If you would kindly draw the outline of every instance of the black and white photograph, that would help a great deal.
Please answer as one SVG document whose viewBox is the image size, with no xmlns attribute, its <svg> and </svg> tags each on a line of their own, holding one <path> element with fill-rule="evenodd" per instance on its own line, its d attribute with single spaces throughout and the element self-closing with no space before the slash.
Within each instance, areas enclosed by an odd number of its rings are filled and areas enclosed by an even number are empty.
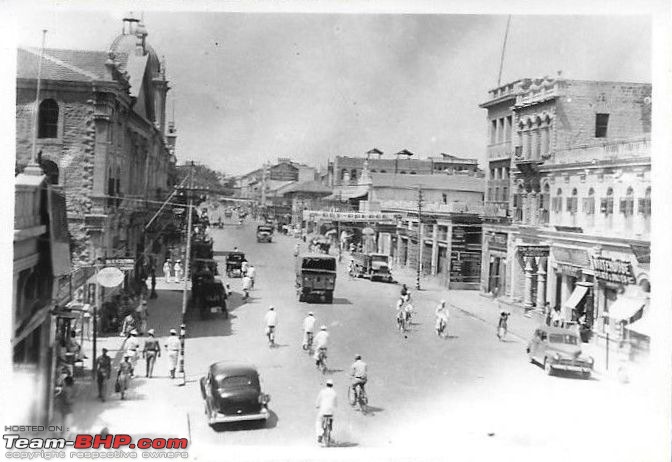
<svg viewBox="0 0 672 462">
<path fill-rule="evenodd" d="M 669 275 L 672 60 L 670 4 L 651 2 L 570 2 L 565 6 L 523 2 L 314 2 L 7 2 L 2 43 L 3 194 L 0 269 L 4 299 L 0 333 L 0 383 L 3 460 L 166 458 L 199 461 L 275 460 L 670 461 L 672 282 Z"/>
</svg>

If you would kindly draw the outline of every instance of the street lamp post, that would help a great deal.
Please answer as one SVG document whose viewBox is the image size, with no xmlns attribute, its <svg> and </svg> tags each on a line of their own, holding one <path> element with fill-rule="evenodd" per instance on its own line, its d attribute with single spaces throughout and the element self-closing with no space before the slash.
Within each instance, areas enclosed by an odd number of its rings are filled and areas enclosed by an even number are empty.
<svg viewBox="0 0 672 462">
<path fill-rule="evenodd" d="M 182 375 L 182 385 L 186 385 L 186 373 L 184 367 L 186 332 L 185 316 L 186 312 L 188 295 L 188 287 L 191 250 L 192 217 L 193 197 L 193 172 L 194 162 L 191 162 L 188 196 L 187 216 L 187 240 L 185 260 L 184 277 L 182 304 L 180 338 L 180 356 L 179 371 Z"/>
</svg>

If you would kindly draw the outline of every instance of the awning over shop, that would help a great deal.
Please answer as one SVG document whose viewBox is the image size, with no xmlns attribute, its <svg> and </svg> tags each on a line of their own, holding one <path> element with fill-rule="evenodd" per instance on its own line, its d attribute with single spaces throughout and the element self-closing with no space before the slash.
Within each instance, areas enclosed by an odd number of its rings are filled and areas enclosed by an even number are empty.
<svg viewBox="0 0 672 462">
<path fill-rule="evenodd" d="M 648 337 L 650 338 L 652 333 L 654 329 L 654 325 L 650 317 L 645 314 L 640 319 L 629 325 L 624 326 L 626 329 Z"/>
<path fill-rule="evenodd" d="M 628 320 L 640 310 L 643 308 L 646 303 L 644 299 L 639 298 L 619 297 L 609 308 L 607 315 L 609 318 L 617 320 Z"/>
<path fill-rule="evenodd" d="M 577 285 L 568 300 L 565 302 L 564 306 L 568 308 L 573 309 L 578 305 L 585 296 L 588 291 L 588 287 L 581 285 Z"/>
</svg>

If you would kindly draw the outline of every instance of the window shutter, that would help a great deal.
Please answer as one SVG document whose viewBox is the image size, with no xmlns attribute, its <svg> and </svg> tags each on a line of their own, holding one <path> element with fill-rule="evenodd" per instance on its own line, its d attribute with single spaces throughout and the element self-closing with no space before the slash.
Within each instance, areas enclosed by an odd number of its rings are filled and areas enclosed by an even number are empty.
<svg viewBox="0 0 672 462">
<path fill-rule="evenodd" d="M 600 212 L 606 214 L 607 212 L 607 199 L 605 198 L 601 198 L 600 203 Z"/>
<path fill-rule="evenodd" d="M 572 208 L 571 212 L 574 214 L 576 214 L 578 210 L 578 197 L 573 197 L 572 200 Z"/>
<path fill-rule="evenodd" d="M 622 198 L 620 199 L 619 208 L 619 213 L 626 214 L 626 199 Z"/>
</svg>

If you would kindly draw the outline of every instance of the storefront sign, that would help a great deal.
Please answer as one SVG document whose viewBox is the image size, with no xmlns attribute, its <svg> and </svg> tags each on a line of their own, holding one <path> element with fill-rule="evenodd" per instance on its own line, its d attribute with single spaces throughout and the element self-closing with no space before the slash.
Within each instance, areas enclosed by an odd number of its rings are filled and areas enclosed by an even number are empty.
<svg viewBox="0 0 672 462">
<path fill-rule="evenodd" d="M 583 249 L 570 248 L 564 247 L 558 247 L 554 246 L 552 249 L 553 256 L 556 262 L 565 264 L 566 265 L 574 266 L 582 268 L 587 268 L 590 263 L 589 257 L 587 251 Z"/>
<path fill-rule="evenodd" d="M 518 252 L 524 257 L 547 257 L 549 254 L 549 246 L 527 246 L 523 245 L 518 247 Z"/>
<path fill-rule="evenodd" d="M 335 212 L 325 211 L 303 210 L 303 220 L 307 221 L 328 220 L 336 221 L 363 222 L 371 222 L 380 221 L 391 222 L 395 221 L 395 215 L 390 213 L 374 212 Z"/>
<path fill-rule="evenodd" d="M 621 284 L 634 284 L 636 281 L 632 269 L 631 263 L 626 261 L 611 259 L 603 257 L 593 257 L 592 261 L 595 277 L 601 280 L 609 282 L 613 282 Z"/>
<path fill-rule="evenodd" d="M 559 263 L 557 265 L 557 271 L 562 274 L 577 278 L 580 278 L 582 274 L 582 269 L 575 266 Z"/>
<path fill-rule="evenodd" d="M 131 258 L 119 258 L 109 259 L 109 258 L 105 260 L 105 266 L 112 266 L 118 268 L 122 270 L 130 270 L 134 269 L 135 265 L 135 260 Z"/>
<path fill-rule="evenodd" d="M 491 235 L 488 240 L 489 249 L 507 251 L 507 233 L 494 233 L 494 235 Z"/>
</svg>

